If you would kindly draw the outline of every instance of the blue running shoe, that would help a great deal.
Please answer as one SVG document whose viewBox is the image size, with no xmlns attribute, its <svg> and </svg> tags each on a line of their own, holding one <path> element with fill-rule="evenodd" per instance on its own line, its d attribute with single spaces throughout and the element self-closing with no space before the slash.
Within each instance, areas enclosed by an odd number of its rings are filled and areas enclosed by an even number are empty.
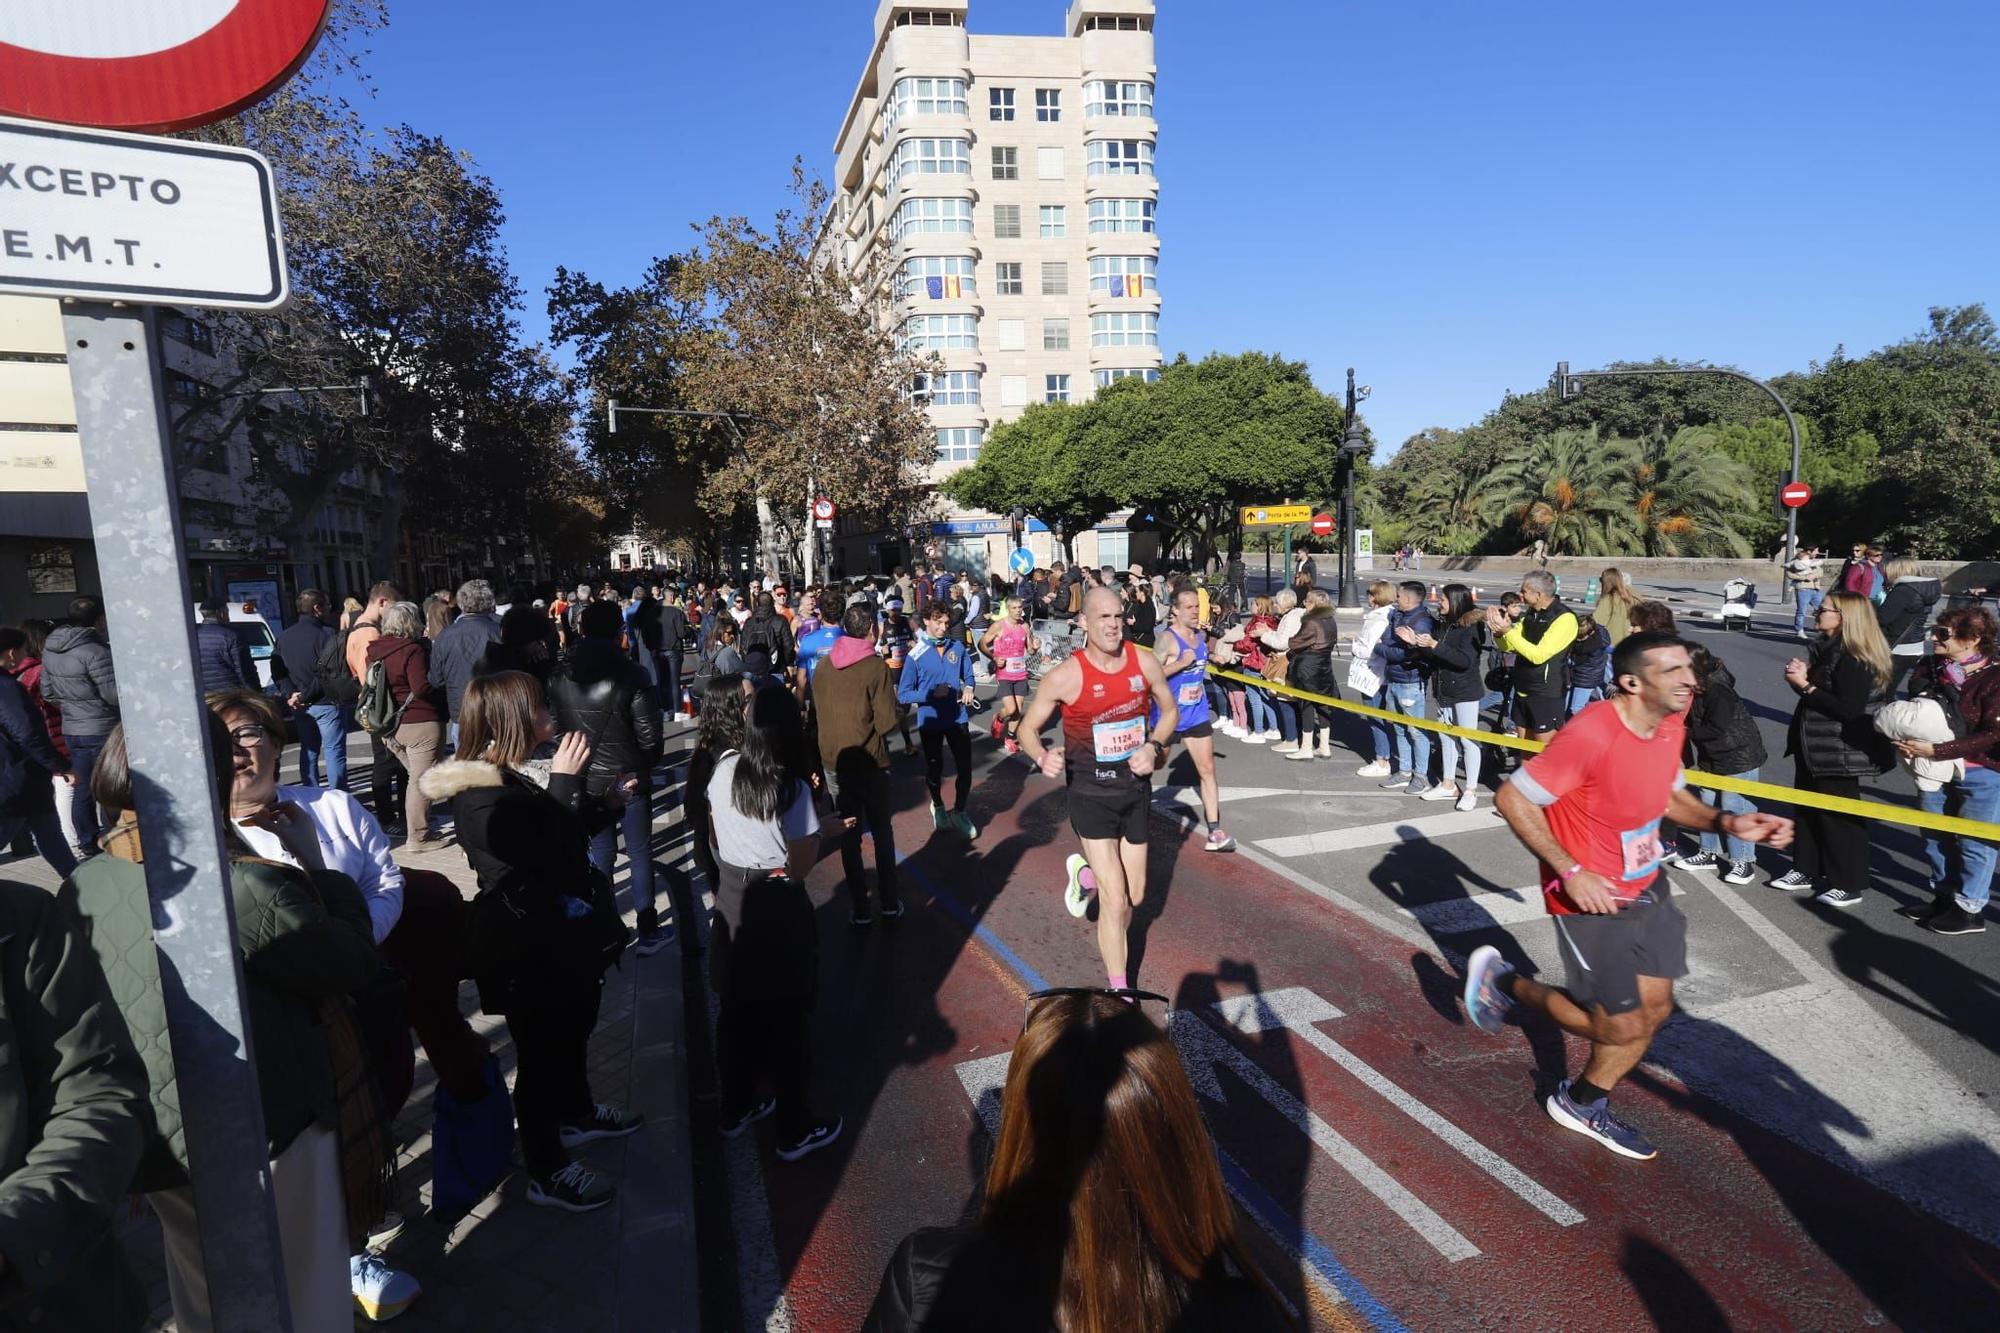
<svg viewBox="0 0 2000 1333">
<path fill-rule="evenodd" d="M 1504 961 L 1496 948 L 1490 945 L 1478 947 L 1467 961 L 1464 1000 L 1468 1019 L 1483 1032 L 1496 1035 L 1501 1031 L 1505 1015 L 1514 1003 L 1494 985 L 1498 978 L 1513 971 L 1512 966 Z"/>
<path fill-rule="evenodd" d="M 1657 1150 L 1639 1130 L 1616 1117 L 1608 1108 L 1608 1099 L 1601 1099 L 1588 1105 L 1579 1104 L 1569 1097 L 1571 1082 L 1564 1079 L 1545 1101 L 1547 1112 L 1558 1124 L 1593 1138 L 1620 1155 L 1639 1160 L 1650 1160 L 1657 1156 Z"/>
</svg>

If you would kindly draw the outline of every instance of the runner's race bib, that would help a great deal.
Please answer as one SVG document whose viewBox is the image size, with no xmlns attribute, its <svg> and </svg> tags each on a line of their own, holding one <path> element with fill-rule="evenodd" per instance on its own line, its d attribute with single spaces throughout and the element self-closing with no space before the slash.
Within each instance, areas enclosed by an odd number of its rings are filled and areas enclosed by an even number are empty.
<svg viewBox="0 0 2000 1333">
<path fill-rule="evenodd" d="M 1025 673 L 1027 664 L 1025 657 L 1007 657 L 1000 660 L 1000 672 L 1009 674 Z"/>
<path fill-rule="evenodd" d="M 1143 717 L 1116 721 L 1100 721 L 1093 724 L 1092 733 L 1096 761 L 1101 764 L 1110 764 L 1125 760 L 1138 751 L 1144 742 L 1146 734 L 1146 723 Z"/>
<path fill-rule="evenodd" d="M 1177 703 L 1184 706 L 1193 705 L 1201 703 L 1205 696 L 1204 685 L 1200 680 L 1183 683 L 1177 691 Z"/>
<path fill-rule="evenodd" d="M 1620 835 L 1623 864 L 1622 880 L 1629 882 L 1648 875 L 1657 870 L 1662 859 L 1663 851 L 1659 834 L 1660 820 L 1656 819 L 1641 828 L 1624 832 Z"/>
</svg>

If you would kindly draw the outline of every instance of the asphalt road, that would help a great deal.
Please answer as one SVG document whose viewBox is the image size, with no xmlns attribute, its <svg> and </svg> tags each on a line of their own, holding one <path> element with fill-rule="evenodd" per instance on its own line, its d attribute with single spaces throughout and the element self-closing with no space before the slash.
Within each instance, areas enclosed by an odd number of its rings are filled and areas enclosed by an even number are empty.
<svg viewBox="0 0 2000 1333">
<path fill-rule="evenodd" d="M 1463 955 L 1493 941 L 1521 966 L 1561 973 L 1528 858 L 1491 813 L 1416 801 L 1355 776 L 1358 756 L 1291 764 L 1261 748 L 1218 737 L 1227 824 L 1244 850 L 1210 856 L 1184 827 L 1194 774 L 1181 756 L 1157 791 L 1151 875 L 1135 935 L 1134 983 L 1173 997 L 1166 1021 L 1195 1082 L 1246 1227 L 1289 1301 L 1317 1327 L 1992 1327 L 2000 1307 L 2000 1015 L 1995 936 L 1943 940 L 1923 934 L 1889 910 L 1921 893 L 1915 837 L 1883 826 L 1869 902 L 1843 915 L 1769 889 L 1676 869 L 1672 883 L 1691 926 L 1691 974 L 1679 988 L 1680 1010 L 1618 1103 L 1662 1148 L 1659 1161 L 1636 1165 L 1551 1124 L 1535 1095 L 1581 1059 L 1581 1046 L 1537 1025 L 1489 1038 L 1464 1023 L 1456 996 Z M 1028 989 L 1101 982 L 1092 929 L 1061 908 L 1062 861 L 1073 847 L 1062 790 L 979 739 L 973 811 L 984 832 L 973 845 L 930 829 L 917 760 L 897 757 L 897 834 L 909 916 L 862 931 L 848 925 L 838 857 L 828 856 L 810 882 L 822 932 L 817 1085 L 849 1127 L 840 1145 L 791 1166 L 773 1159 L 768 1126 L 727 1145 L 717 1139 L 735 1253 L 711 1256 L 710 1278 L 735 1284 L 745 1327 L 819 1330 L 857 1327 L 900 1235 L 974 1215 L 996 1097 Z M 1797 647 L 1786 613 L 1717 640 L 1780 756 L 1790 697 L 1778 673 Z"/>
</svg>

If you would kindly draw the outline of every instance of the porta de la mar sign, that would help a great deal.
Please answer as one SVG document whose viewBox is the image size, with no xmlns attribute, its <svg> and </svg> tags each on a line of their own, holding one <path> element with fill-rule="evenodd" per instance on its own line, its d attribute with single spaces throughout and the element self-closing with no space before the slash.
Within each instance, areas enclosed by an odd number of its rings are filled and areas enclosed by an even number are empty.
<svg viewBox="0 0 2000 1333">
<path fill-rule="evenodd" d="M 258 309 L 280 307 L 288 294 L 278 209 L 269 163 L 249 150 L 0 118 L 0 292 L 143 303 Z"/>
</svg>

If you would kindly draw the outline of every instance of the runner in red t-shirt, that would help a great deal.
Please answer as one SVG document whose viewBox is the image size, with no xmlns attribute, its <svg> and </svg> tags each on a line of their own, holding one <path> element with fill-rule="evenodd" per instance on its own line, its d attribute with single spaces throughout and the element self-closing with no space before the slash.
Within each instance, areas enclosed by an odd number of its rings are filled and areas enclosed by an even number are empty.
<svg viewBox="0 0 2000 1333">
<path fill-rule="evenodd" d="M 1126 934 L 1133 908 L 1142 900 L 1145 887 L 1152 773 L 1164 760 L 1178 721 L 1178 709 L 1156 655 L 1124 641 L 1123 604 L 1116 590 L 1094 587 L 1083 600 L 1087 645 L 1045 674 L 1017 731 L 1021 751 L 1048 777 L 1067 780 L 1072 825 L 1083 846 L 1083 855 L 1070 857 L 1066 902 L 1073 916 L 1083 916 L 1091 889 L 1099 897 L 1098 943 L 1111 988 L 1128 988 Z M 1045 750 L 1039 735 L 1058 707 L 1062 710 L 1062 745 Z M 1159 717 L 1148 726 L 1149 713 L 1157 707 Z"/>
<path fill-rule="evenodd" d="M 1614 1116 L 1608 1109 L 1609 1092 L 1643 1057 L 1655 1033 L 1672 1013 L 1672 981 L 1686 974 L 1686 920 L 1672 902 L 1662 869 L 1661 819 L 1695 830 L 1720 829 L 1744 841 L 1782 847 L 1792 840 L 1792 821 L 1765 814 L 1722 814 L 1687 791 L 1681 764 L 1685 714 L 1694 693 L 1694 675 L 1686 646 L 1668 633 L 1640 633 L 1624 638 L 1612 656 L 1615 696 L 1585 709 L 1500 789 L 1495 807 L 1540 863 L 1540 879 L 1559 937 L 1568 982 L 1561 991 L 1516 973 L 1493 946 L 1481 946 L 1467 962 L 1467 1014 L 1478 1028 L 1496 1034 L 1511 1003 L 1538 1011 L 1564 1030 L 1590 1039 L 1592 1051 L 1579 1079 L 1562 1081 L 1544 1102 L 1551 1118 L 1630 1158 L 1651 1159 L 1657 1151 L 1641 1132 Z"/>
</svg>

